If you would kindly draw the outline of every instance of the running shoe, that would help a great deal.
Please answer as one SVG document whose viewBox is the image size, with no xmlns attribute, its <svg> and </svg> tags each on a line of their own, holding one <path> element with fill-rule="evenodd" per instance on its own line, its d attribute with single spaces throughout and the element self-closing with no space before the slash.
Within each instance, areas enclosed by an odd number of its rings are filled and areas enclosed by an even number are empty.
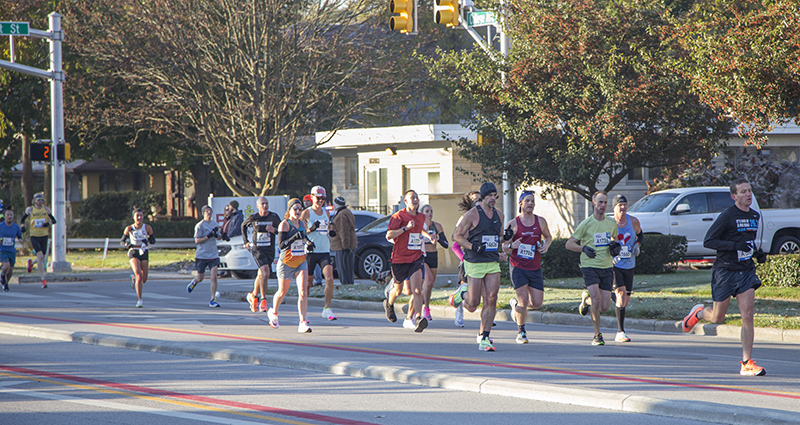
<svg viewBox="0 0 800 425">
<path fill-rule="evenodd" d="M 29 258 L 27 261 L 27 271 L 29 274 L 32 270 L 33 266 L 33 260 Z"/>
<path fill-rule="evenodd" d="M 464 323 L 463 312 L 463 305 L 460 305 L 459 307 L 455 309 L 455 315 L 454 324 L 458 327 L 462 327 L 462 329 L 465 325 Z"/>
<path fill-rule="evenodd" d="M 518 305 L 518 301 L 516 297 L 509 299 L 509 303 L 512 314 L 514 314 Z"/>
<path fill-rule="evenodd" d="M 298 327 L 298 333 L 310 333 L 313 331 L 312 330 L 309 325 L 309 321 L 300 321 Z"/>
<path fill-rule="evenodd" d="M 698 304 L 693 307 L 689 313 L 683 320 L 682 324 L 682 328 L 684 332 L 690 332 L 693 328 L 699 321 L 697 317 L 697 313 L 704 308 L 704 304 Z"/>
<path fill-rule="evenodd" d="M 277 314 L 275 314 L 274 315 L 272 307 L 267 310 L 267 314 L 269 321 L 270 326 L 274 329 L 278 329 L 279 327 L 279 323 Z"/>
<path fill-rule="evenodd" d="M 524 332 L 519 332 L 516 338 L 516 342 L 519 344 L 526 344 L 529 342 L 527 338 L 526 332 L 522 331 Z"/>
<path fill-rule="evenodd" d="M 267 304 L 267 300 L 263 298 L 259 304 L 259 312 L 266 312 L 268 309 Z"/>
<path fill-rule="evenodd" d="M 630 342 L 631 340 L 626 334 L 623 330 L 622 332 L 617 332 L 615 339 L 616 342 Z"/>
<path fill-rule="evenodd" d="M 398 320 L 395 313 L 393 304 L 389 304 L 389 303 L 388 299 L 384 299 L 383 304 L 385 311 L 386 317 L 389 322 L 394 323 Z"/>
<path fill-rule="evenodd" d="M 330 321 L 337 320 L 337 316 L 334 314 L 330 308 L 324 308 L 320 316 Z"/>
<path fill-rule="evenodd" d="M 386 270 L 377 273 L 373 273 L 370 277 L 370 279 L 379 283 L 382 283 L 390 276 L 391 272 L 390 270 Z M 390 279 L 390 284 L 392 283 Z"/>
<path fill-rule="evenodd" d="M 428 323 L 425 317 L 421 317 L 417 318 L 414 330 L 415 332 L 420 333 L 428 326 Z"/>
<path fill-rule="evenodd" d="M 249 304 L 251 311 L 254 313 L 258 311 L 258 299 L 253 293 L 249 292 L 248 292 L 246 296 L 246 299 Z"/>
<path fill-rule="evenodd" d="M 143 306 L 142 300 L 140 299 L 139 299 L 136 304 L 136 308 L 142 308 Z"/>
<path fill-rule="evenodd" d="M 589 310 L 590 306 L 586 301 L 589 297 L 590 295 L 588 291 L 584 290 L 581 295 L 581 303 L 580 303 L 578 311 L 581 316 L 585 316 Z"/>
<path fill-rule="evenodd" d="M 4 273 L 0 273 L 0 283 L 3 287 L 4 292 L 8 292 L 9 290 L 8 283 L 7 285 L 6 277 Z"/>
<path fill-rule="evenodd" d="M 409 318 L 405 318 L 407 319 L 404 319 L 403 326 L 406 329 L 410 329 L 415 330 L 416 327 L 413 320 Z"/>
<path fill-rule="evenodd" d="M 131 281 L 130 285 L 131 289 L 135 290 L 135 276 L 136 275 L 132 274 L 130 276 Z"/>
<path fill-rule="evenodd" d="M 431 315 L 429 307 L 424 307 L 423 310 L 423 316 L 427 321 L 431 321 L 433 320 Z"/>
<path fill-rule="evenodd" d="M 389 295 L 393 286 L 393 281 L 391 281 L 385 286 L 384 291 L 385 298 L 389 299 Z"/>
<path fill-rule="evenodd" d="M 490 352 L 494 352 L 495 350 L 491 340 L 489 338 L 485 338 L 479 341 L 479 348 L 478 346 L 479 351 Z"/>
<path fill-rule="evenodd" d="M 604 341 L 602 334 L 603 333 L 599 333 L 594 336 L 594 337 L 591 344 L 594 346 L 600 346 L 605 344 Z"/>
<path fill-rule="evenodd" d="M 751 376 L 762 376 L 766 374 L 766 370 L 758 365 L 757 367 L 755 360 L 750 359 L 745 362 L 744 361 L 740 362 L 741 366 L 740 375 Z"/>
<path fill-rule="evenodd" d="M 467 292 L 468 286 L 466 283 L 460 285 L 456 290 L 456 291 L 449 296 L 449 305 L 455 308 L 461 306 L 463 300 L 463 296 L 464 292 Z"/>
<path fill-rule="evenodd" d="M 46 280 L 44 278 L 42 281 L 42 289 L 46 289 L 48 287 L 47 284 Z"/>
<path fill-rule="evenodd" d="M 187 292 L 190 293 L 192 292 L 195 287 L 196 287 L 197 283 L 195 279 L 191 279 L 193 280 L 187 285 Z"/>
<path fill-rule="evenodd" d="M 212 308 L 216 308 L 220 307 L 220 304 L 217 303 L 215 299 L 212 299 L 209 303 L 209 307 Z"/>
<path fill-rule="evenodd" d="M 478 334 L 476 338 L 476 342 L 480 343 L 480 342 L 483 338 L 482 334 Z M 493 341 L 489 336 L 489 340 L 492 344 L 493 342 Z"/>
</svg>

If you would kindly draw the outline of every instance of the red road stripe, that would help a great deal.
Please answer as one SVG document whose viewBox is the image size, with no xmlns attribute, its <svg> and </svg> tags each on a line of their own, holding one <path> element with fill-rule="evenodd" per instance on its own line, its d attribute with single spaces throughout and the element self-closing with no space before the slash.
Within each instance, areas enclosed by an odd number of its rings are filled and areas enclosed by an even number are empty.
<svg viewBox="0 0 800 425">
<path fill-rule="evenodd" d="M 0 365 L 0 369 L 17 373 L 76 382 L 97 386 L 105 387 L 163 397 L 168 397 L 236 408 L 310 420 L 329 423 L 347 425 L 378 425 L 372 423 L 329 416 L 265 406 L 181 393 L 134 385 L 111 382 L 71 375 L 62 374 L 4 365 Z"/>
<path fill-rule="evenodd" d="M 158 328 L 153 327 L 113 323 L 93 322 L 70 319 L 54 318 L 23 315 L 11 313 L 0 313 L 0 316 L 5 316 L 62 322 L 125 328 L 150 330 L 191 335 L 214 336 L 220 338 L 237 340 L 266 342 L 287 345 L 328 349 L 351 352 L 435 361 L 533 371 L 566 375 L 605 379 L 699 389 L 739 393 L 800 400 L 800 395 L 770 392 L 764 391 L 681 382 L 669 381 L 652 378 L 609 375 L 599 373 L 552 369 L 533 366 L 488 362 L 476 360 L 440 357 L 409 353 L 395 353 L 369 349 L 337 346 L 260 338 L 210 333 L 187 330 Z"/>
</svg>

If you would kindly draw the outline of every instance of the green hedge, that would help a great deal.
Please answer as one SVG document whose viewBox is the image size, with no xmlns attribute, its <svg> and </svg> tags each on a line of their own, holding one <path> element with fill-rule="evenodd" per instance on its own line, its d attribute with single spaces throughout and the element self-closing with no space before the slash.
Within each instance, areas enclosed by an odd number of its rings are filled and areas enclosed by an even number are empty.
<svg viewBox="0 0 800 425">
<path fill-rule="evenodd" d="M 782 255 L 768 256 L 768 261 L 762 264 L 757 264 L 756 273 L 763 285 L 773 287 L 800 287 L 800 255 L 794 254 L 792 255 Z"/>
<path fill-rule="evenodd" d="M 681 236 L 646 235 L 642 243 L 640 256 L 636 258 L 635 274 L 657 274 L 675 271 L 668 266 L 684 259 L 686 248 L 686 238 Z M 566 239 L 554 239 L 547 253 L 542 256 L 542 267 L 544 278 L 582 277 L 579 266 L 580 253 L 569 251 L 565 248 Z"/>
<path fill-rule="evenodd" d="M 111 192 L 99 193 L 91 196 L 83 201 L 78 211 L 78 216 L 83 220 L 127 220 L 131 218 L 134 206 L 143 210 L 146 215 L 151 214 L 151 207 L 155 206 L 158 211 L 163 210 L 165 199 L 164 193 L 158 192 L 140 192 L 131 191 L 127 192 Z"/>
<path fill-rule="evenodd" d="M 127 225 L 132 224 L 132 220 L 81 220 L 81 222 L 71 225 L 68 231 L 68 238 L 107 238 L 117 239 L 121 238 L 124 230 Z M 194 227 L 199 220 L 162 221 L 147 222 L 153 229 L 157 241 L 160 238 L 192 238 L 194 235 Z"/>
</svg>

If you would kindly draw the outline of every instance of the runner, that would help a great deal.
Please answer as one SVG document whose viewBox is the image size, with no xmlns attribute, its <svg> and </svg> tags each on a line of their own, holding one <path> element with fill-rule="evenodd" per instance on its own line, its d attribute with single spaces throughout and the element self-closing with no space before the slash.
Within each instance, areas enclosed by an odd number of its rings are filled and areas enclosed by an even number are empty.
<svg viewBox="0 0 800 425">
<path fill-rule="evenodd" d="M 741 331 L 742 359 L 740 366 L 740 374 L 748 376 L 762 376 L 766 374 L 765 369 L 757 365 L 751 356 L 754 338 L 754 292 L 762 285 L 756 274 L 753 257 L 760 263 L 766 262 L 766 254 L 755 246 L 755 239 L 759 227 L 760 213 L 750 208 L 752 201 L 752 191 L 750 183 L 745 179 L 735 179 L 730 186 L 731 197 L 736 202 L 720 214 L 708 230 L 704 240 L 704 247 L 716 250 L 717 254 L 712 269 L 712 281 L 711 285 L 713 305 L 710 309 L 701 304 L 695 305 L 684 319 L 682 327 L 685 332 L 690 332 L 700 320 L 716 323 L 721 323 L 725 318 L 731 297 L 735 297 L 739 305 L 742 323 Z"/>
<path fill-rule="evenodd" d="M 504 236 L 503 228 L 503 214 L 494 208 L 498 191 L 493 183 L 486 182 L 481 185 L 480 192 L 481 201 L 464 215 L 454 231 L 454 239 L 464 250 L 464 268 L 468 283 L 460 286 L 449 298 L 450 306 L 457 307 L 462 304 L 467 311 L 475 312 L 483 297 L 483 307 L 481 313 L 479 351 L 496 351 L 489 337 L 496 312 L 497 297 L 500 284 L 500 273 L 499 260 L 506 258 L 505 254 L 499 251 L 499 239 Z"/>
<path fill-rule="evenodd" d="M 258 274 L 254 281 L 254 289 L 246 297 L 252 312 L 267 311 L 267 305 L 266 298 L 268 294 L 268 281 L 275 255 L 275 237 L 277 233 L 277 228 L 281 221 L 279 216 L 273 212 L 269 211 L 269 202 L 266 197 L 258 197 L 257 202 L 258 212 L 251 215 L 244 220 L 241 227 L 241 232 L 245 247 L 251 252 L 258 267 Z M 248 239 L 247 227 L 252 227 L 252 233 L 253 239 L 252 244 Z M 259 305 L 259 292 L 261 297 L 261 301 Z"/>
<path fill-rule="evenodd" d="M 313 272 L 319 265 L 325 280 L 324 305 L 321 316 L 330 321 L 338 319 L 330 308 L 334 290 L 333 273 L 333 267 L 330 252 L 330 236 L 336 236 L 336 232 L 330 228 L 330 214 L 324 207 L 326 203 L 326 190 L 321 186 L 313 186 L 310 194 L 313 199 L 313 205 L 302 212 L 300 219 L 307 223 L 312 223 L 306 236 L 315 246 L 314 252 L 307 254 L 306 258 L 309 272 Z"/>
<path fill-rule="evenodd" d="M 425 267 L 423 289 L 422 293 L 423 297 L 423 306 L 422 313 L 428 322 L 433 320 L 430 313 L 430 301 L 432 290 L 434 286 L 438 269 L 438 253 L 436 244 L 426 240 L 424 245 L 425 251 Z M 433 206 L 425 204 L 420 210 L 425 217 L 425 228 L 429 235 L 439 243 L 443 248 L 447 249 L 449 245 L 447 240 L 443 232 L 443 228 L 440 223 L 433 221 Z"/>
<path fill-rule="evenodd" d="M 473 208 L 478 201 L 480 201 L 480 191 L 471 191 L 462 196 L 462 197 L 458 204 L 458 208 L 462 215 L 456 223 L 456 228 L 457 228 L 466 212 Z M 459 243 L 454 239 L 451 250 L 456 254 L 460 261 L 458 269 L 459 271 L 459 286 L 467 284 L 467 278 L 464 272 L 464 254 Z M 458 327 L 464 327 L 463 312 L 463 305 L 459 304 L 454 313 L 454 324 Z M 480 336 L 482 339 L 482 333 Z"/>
<path fill-rule="evenodd" d="M 510 243 L 503 243 L 503 252 L 509 254 L 510 260 L 510 272 L 512 283 L 517 295 L 509 301 L 518 327 L 518 334 L 515 341 L 519 344 L 528 344 L 525 326 L 528 308 L 536 309 L 542 306 L 543 298 L 544 282 L 541 267 L 541 255 L 547 252 L 552 240 L 546 220 L 542 217 L 533 214 L 535 203 L 535 193 L 531 191 L 523 191 L 520 195 L 518 203 L 520 214 L 508 223 L 506 233 L 510 232 L 513 236 Z"/>
<path fill-rule="evenodd" d="M 4 292 L 8 292 L 9 288 L 8 284 L 13 274 L 13 270 L 16 260 L 16 255 L 15 240 L 19 240 L 23 243 L 21 227 L 14 222 L 14 211 L 9 207 L 5 207 L 3 220 L 0 224 L 0 263 L 2 263 L 2 271 L 0 271 L 0 285 L 2 285 Z"/>
<path fill-rule="evenodd" d="M 394 302 L 403 289 L 403 285 L 407 284 L 411 294 L 408 306 L 408 312 L 403 324 L 404 328 L 420 333 L 428 326 L 427 318 L 421 316 L 423 271 L 423 238 L 435 242 L 435 235 L 431 236 L 424 230 L 425 216 L 418 212 L 419 200 L 417 193 L 412 189 L 404 193 L 405 208 L 393 214 L 389 221 L 386 238 L 394 243 L 391 258 L 391 269 L 394 281 L 394 285 L 384 303 L 384 307 L 387 319 L 391 322 L 396 322 L 397 318 L 394 309 Z"/>
<path fill-rule="evenodd" d="M 614 220 L 604 215 L 607 208 L 607 194 L 603 191 L 598 191 L 592 197 L 594 212 L 581 223 L 565 244 L 567 250 L 581 253 L 580 258 L 580 269 L 583 275 L 586 290 L 581 295 L 582 300 L 579 309 L 579 315 L 585 315 L 590 309 L 594 333 L 592 344 L 596 346 L 604 345 L 604 340 L 600 328 L 600 313 L 607 311 L 610 306 L 610 296 L 614 281 L 613 266 L 613 257 L 619 253 L 619 245 L 617 241 L 618 229 Z"/>
<path fill-rule="evenodd" d="M 143 284 L 147 281 L 149 269 L 148 270 L 149 258 L 149 246 L 155 243 L 152 226 L 144 223 L 144 214 L 142 210 L 137 208 L 133 212 L 134 223 L 126 227 L 122 238 L 121 239 L 121 244 L 128 249 L 127 253 L 133 273 L 131 276 L 131 286 L 136 292 L 138 299 L 135 307 L 142 308 L 142 300 Z"/>
<path fill-rule="evenodd" d="M 38 193 L 33 196 L 33 205 L 27 208 L 21 220 L 23 234 L 28 230 L 30 237 L 31 245 L 36 256 L 36 263 L 43 289 L 48 287 L 44 276 L 46 267 L 44 260 L 48 244 L 48 240 L 50 225 L 56 224 L 55 218 L 48 207 L 44 206 L 44 193 Z M 33 259 L 27 259 L 27 272 L 30 273 L 33 267 Z M 30 221 L 25 221 L 30 217 Z"/>
<path fill-rule="evenodd" d="M 297 306 L 299 317 L 298 333 L 311 333 L 312 330 L 307 319 L 308 289 L 308 266 L 306 260 L 306 254 L 314 251 L 314 243 L 308 240 L 305 232 L 306 228 L 311 232 L 316 230 L 318 224 L 313 224 L 309 227 L 301 218 L 303 210 L 302 202 L 296 198 L 291 198 L 288 203 L 285 218 L 279 225 L 278 243 L 280 248 L 280 259 L 277 266 L 278 289 L 273 298 L 273 306 L 268 309 L 267 313 L 271 327 L 275 329 L 279 328 L 278 310 L 289 288 L 292 278 L 296 279 L 298 294 Z"/>
<path fill-rule="evenodd" d="M 187 292 L 191 293 L 197 285 L 203 281 L 206 268 L 210 270 L 211 290 L 211 299 L 208 306 L 215 309 L 221 306 L 216 300 L 217 284 L 217 272 L 220 262 L 217 247 L 217 240 L 222 239 L 222 233 L 220 228 L 216 222 L 212 221 L 213 215 L 213 211 L 210 206 L 206 205 L 201 208 L 203 219 L 195 225 L 194 239 L 197 246 L 195 260 L 197 275 L 187 286 Z"/>
<path fill-rule="evenodd" d="M 614 257 L 614 283 L 613 287 L 615 298 L 615 310 L 618 326 L 618 330 L 615 338 L 616 342 L 631 342 L 624 329 L 625 309 L 629 302 L 633 287 L 633 272 L 636 262 L 636 258 L 640 252 L 640 245 L 643 238 L 642 230 L 638 219 L 627 214 L 627 198 L 619 193 L 613 198 L 612 205 L 614 212 L 614 217 L 618 227 L 618 240 L 621 247 L 619 255 Z"/>
</svg>

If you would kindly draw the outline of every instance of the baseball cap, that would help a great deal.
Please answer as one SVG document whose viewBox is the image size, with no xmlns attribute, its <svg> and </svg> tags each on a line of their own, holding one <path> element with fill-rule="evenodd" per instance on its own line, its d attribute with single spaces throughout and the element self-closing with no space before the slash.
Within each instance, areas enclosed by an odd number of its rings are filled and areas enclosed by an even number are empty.
<svg viewBox="0 0 800 425">
<path fill-rule="evenodd" d="M 310 195 L 316 197 L 326 197 L 326 193 L 325 189 L 321 186 L 314 186 L 311 190 Z"/>
</svg>

